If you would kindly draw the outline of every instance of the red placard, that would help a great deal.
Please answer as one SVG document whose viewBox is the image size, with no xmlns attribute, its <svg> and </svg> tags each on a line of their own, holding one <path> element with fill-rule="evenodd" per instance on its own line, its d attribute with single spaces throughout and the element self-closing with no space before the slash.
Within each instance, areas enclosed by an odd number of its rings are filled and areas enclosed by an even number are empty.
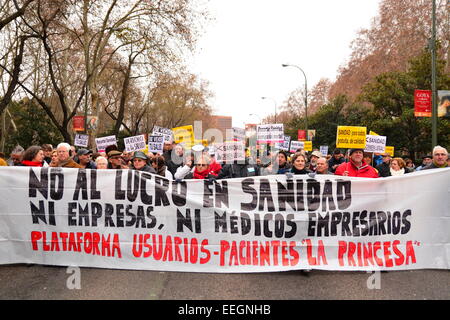
<svg viewBox="0 0 450 320">
<path fill-rule="evenodd" d="M 414 96 L 415 114 L 416 117 L 431 117 L 432 115 L 432 91 L 430 90 L 415 90 Z"/>
<path fill-rule="evenodd" d="M 73 130 L 76 131 L 84 131 L 84 116 L 74 116 L 72 120 L 73 124 Z"/>
<path fill-rule="evenodd" d="M 306 141 L 306 130 L 298 130 L 298 141 Z"/>
</svg>

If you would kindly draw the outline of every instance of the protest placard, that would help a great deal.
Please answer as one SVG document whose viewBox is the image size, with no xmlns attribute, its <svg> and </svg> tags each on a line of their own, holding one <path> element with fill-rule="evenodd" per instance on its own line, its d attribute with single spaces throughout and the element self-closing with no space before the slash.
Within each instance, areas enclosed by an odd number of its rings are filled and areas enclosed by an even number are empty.
<svg viewBox="0 0 450 320">
<path fill-rule="evenodd" d="M 394 157 L 394 152 L 395 148 L 392 146 L 386 146 L 385 148 L 385 152 L 389 154 L 392 157 Z"/>
<path fill-rule="evenodd" d="M 137 135 L 139 136 L 135 136 L 124 138 L 124 140 L 125 148 L 126 152 L 131 152 L 144 150 L 146 147 L 145 135 Z"/>
<path fill-rule="evenodd" d="M 233 140 L 236 141 L 245 141 L 246 137 L 245 133 L 245 129 L 236 127 L 232 127 L 233 136 Z"/>
<path fill-rule="evenodd" d="M 164 141 L 164 136 L 159 135 L 155 135 L 153 136 L 149 136 L 148 139 L 148 150 L 149 152 L 162 154 L 163 153 Z"/>
<path fill-rule="evenodd" d="M 366 127 L 344 126 L 338 126 L 337 131 L 336 144 L 337 148 L 358 148 L 365 149 L 366 143 L 366 134 L 367 130 Z"/>
<path fill-rule="evenodd" d="M 385 152 L 386 142 L 387 138 L 385 136 L 373 135 L 367 135 L 366 138 L 366 146 L 364 150 L 365 152 L 376 153 L 383 153 Z"/>
<path fill-rule="evenodd" d="M 284 142 L 284 125 L 282 124 L 269 124 L 265 125 L 258 125 L 257 128 L 257 143 L 280 143 Z"/>
<path fill-rule="evenodd" d="M 165 142 L 172 142 L 173 140 L 173 134 L 171 129 L 161 127 L 157 126 L 154 126 L 151 135 L 156 136 L 163 136 Z"/>
<path fill-rule="evenodd" d="M 291 153 L 295 153 L 297 149 L 304 149 L 305 145 L 305 142 L 303 141 L 291 141 L 290 146 L 290 151 Z"/>
<path fill-rule="evenodd" d="M 284 136 L 284 142 L 282 143 L 276 143 L 275 146 L 280 150 L 287 151 L 291 150 L 289 149 L 290 145 L 291 137 L 289 136 Z"/>
<path fill-rule="evenodd" d="M 177 127 L 172 129 L 175 143 L 182 143 L 187 148 L 191 148 L 194 144 L 194 139 L 195 141 L 193 128 L 192 124 L 187 126 Z"/>
<path fill-rule="evenodd" d="M 87 148 L 88 146 L 89 135 L 77 134 L 75 135 L 74 144 L 76 146 L 78 146 Z"/>
<path fill-rule="evenodd" d="M 320 146 L 320 151 L 323 156 L 326 156 L 328 154 L 329 146 Z"/>
<path fill-rule="evenodd" d="M 109 136 L 98 138 L 95 139 L 98 153 L 99 152 L 104 152 L 107 146 L 116 145 L 117 147 L 117 140 L 115 135 L 111 135 L 113 136 Z"/>
<path fill-rule="evenodd" d="M 304 141 L 304 150 L 307 151 L 312 151 L 313 149 L 312 141 Z"/>
<path fill-rule="evenodd" d="M 245 144 L 241 141 L 236 142 L 230 142 L 219 144 L 214 144 L 214 148 L 216 157 L 216 161 L 220 163 L 230 163 L 234 161 L 245 161 Z"/>
</svg>

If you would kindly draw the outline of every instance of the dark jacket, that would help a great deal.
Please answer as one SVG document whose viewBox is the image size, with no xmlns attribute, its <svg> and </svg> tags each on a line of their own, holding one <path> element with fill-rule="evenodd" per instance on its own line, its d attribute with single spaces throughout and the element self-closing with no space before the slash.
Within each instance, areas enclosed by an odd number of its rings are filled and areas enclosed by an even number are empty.
<svg viewBox="0 0 450 320">
<path fill-rule="evenodd" d="M 338 160 L 336 160 L 333 156 L 328 162 L 329 170 L 333 173 L 334 173 L 336 169 L 333 169 L 334 164 L 335 165 L 339 165 L 345 162 L 345 158 L 343 157 L 342 157 Z"/>
<path fill-rule="evenodd" d="M 250 164 L 247 159 L 244 164 L 239 164 L 235 163 L 231 164 L 227 164 L 223 165 L 221 170 L 217 178 L 218 179 L 238 178 L 245 177 L 259 176 L 260 174 L 260 168 L 255 164 Z"/>
<path fill-rule="evenodd" d="M 383 162 L 382 164 L 376 167 L 376 169 L 378 172 L 379 177 L 387 177 L 391 175 L 390 172 L 390 165 L 389 163 L 385 163 Z"/>
<path fill-rule="evenodd" d="M 289 172 L 295 175 L 302 174 L 307 174 L 311 173 L 311 171 L 305 167 L 304 169 L 300 170 L 296 169 L 295 166 L 291 166 L 293 167 L 287 172 Z"/>
<path fill-rule="evenodd" d="M 140 169 L 135 169 L 135 168 L 132 170 L 142 171 L 150 173 L 155 174 L 157 173 L 155 169 L 152 167 L 146 164 L 145 166 Z"/>
<path fill-rule="evenodd" d="M 422 170 L 437 169 L 441 167 L 436 166 L 433 161 L 431 164 L 421 169 Z M 445 168 L 449 167 L 448 164 L 443 168 Z"/>
</svg>

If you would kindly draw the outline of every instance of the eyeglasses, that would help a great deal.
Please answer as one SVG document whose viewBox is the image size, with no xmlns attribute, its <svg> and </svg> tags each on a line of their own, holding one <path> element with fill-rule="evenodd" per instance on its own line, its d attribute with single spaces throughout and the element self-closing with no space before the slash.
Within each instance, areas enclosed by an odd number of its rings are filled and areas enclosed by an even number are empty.
<svg viewBox="0 0 450 320">
<path fill-rule="evenodd" d="M 205 164 L 196 164 L 197 167 L 206 167 L 209 165 Z"/>
<path fill-rule="evenodd" d="M 433 155 L 438 156 L 446 156 L 446 154 L 444 153 L 436 153 Z"/>
<path fill-rule="evenodd" d="M 114 160 L 120 159 L 120 156 L 112 156 L 114 157 L 110 157 L 109 159 Z"/>
</svg>

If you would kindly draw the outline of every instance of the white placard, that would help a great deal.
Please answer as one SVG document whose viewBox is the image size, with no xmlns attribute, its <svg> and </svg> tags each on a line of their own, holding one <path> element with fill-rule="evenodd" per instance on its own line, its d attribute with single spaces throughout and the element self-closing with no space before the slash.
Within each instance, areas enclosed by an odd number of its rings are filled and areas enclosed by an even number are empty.
<svg viewBox="0 0 450 320">
<path fill-rule="evenodd" d="M 233 132 L 233 139 L 236 139 L 238 141 L 245 141 L 246 136 L 245 133 L 245 129 L 240 128 L 236 127 L 234 127 L 232 128 Z"/>
<path fill-rule="evenodd" d="M 276 143 L 276 145 L 275 146 L 280 150 L 287 151 L 291 150 L 289 149 L 291 138 L 290 136 L 284 136 L 284 142 L 282 143 Z"/>
<path fill-rule="evenodd" d="M 283 143 L 284 141 L 284 125 L 282 124 L 269 124 L 265 125 L 258 125 L 257 128 L 257 143 Z"/>
<path fill-rule="evenodd" d="M 291 153 L 295 153 L 297 149 L 304 149 L 304 142 L 302 141 L 291 141 L 290 146 L 290 151 Z"/>
<path fill-rule="evenodd" d="M 229 163 L 235 161 L 245 161 L 245 144 L 242 142 L 227 142 L 229 143 L 218 144 L 214 144 L 215 151 L 216 157 L 216 161 L 220 163 Z"/>
<path fill-rule="evenodd" d="M 111 135 L 113 136 L 109 136 L 98 138 L 95 139 L 97 147 L 98 152 L 104 152 L 107 147 L 112 145 L 116 145 L 117 147 L 117 140 L 115 135 Z"/>
<path fill-rule="evenodd" d="M 140 135 L 131 137 L 124 138 L 124 140 L 125 148 L 126 152 L 131 152 L 143 150 L 146 148 L 146 144 L 145 137 L 144 135 Z"/>
<path fill-rule="evenodd" d="M 164 141 L 164 136 L 160 135 L 156 135 L 152 136 L 149 136 L 148 139 L 148 150 L 149 152 L 162 154 L 163 153 Z"/>
<path fill-rule="evenodd" d="M 167 128 L 160 127 L 158 126 L 154 126 L 152 131 L 152 135 L 155 136 L 163 136 L 165 142 L 172 142 L 173 140 L 173 133 L 171 129 Z"/>
<path fill-rule="evenodd" d="M 75 146 L 86 147 L 84 148 L 88 147 L 88 145 L 89 135 L 80 134 L 76 134 L 75 137 L 74 144 Z"/>
<path fill-rule="evenodd" d="M 384 153 L 385 151 L 387 137 L 385 136 L 366 135 L 366 147 L 364 150 L 365 152 L 380 153 Z"/>
<path fill-rule="evenodd" d="M 321 154 L 325 157 L 327 156 L 329 148 L 328 146 L 320 146 L 320 150 Z"/>
</svg>

